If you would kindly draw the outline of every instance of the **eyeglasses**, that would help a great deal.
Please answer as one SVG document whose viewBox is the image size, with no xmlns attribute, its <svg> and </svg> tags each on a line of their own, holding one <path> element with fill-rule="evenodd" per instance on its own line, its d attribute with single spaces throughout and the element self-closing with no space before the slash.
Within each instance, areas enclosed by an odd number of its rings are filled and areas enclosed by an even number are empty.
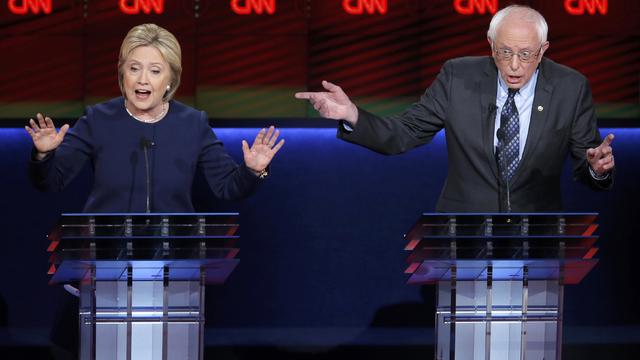
<svg viewBox="0 0 640 360">
<path fill-rule="evenodd" d="M 542 45 L 538 50 L 538 51 L 534 53 L 530 50 L 522 50 L 516 53 L 515 54 L 512 50 L 507 48 L 495 49 L 494 51 L 498 59 L 505 61 L 511 61 L 514 55 L 516 54 L 521 62 L 525 63 L 529 63 L 534 62 L 537 58 L 541 51 Z"/>
</svg>

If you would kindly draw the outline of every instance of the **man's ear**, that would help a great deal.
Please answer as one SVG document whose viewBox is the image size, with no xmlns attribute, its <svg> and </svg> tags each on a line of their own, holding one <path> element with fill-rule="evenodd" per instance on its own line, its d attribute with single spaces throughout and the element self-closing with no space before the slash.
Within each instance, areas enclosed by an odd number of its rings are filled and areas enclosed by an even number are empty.
<svg viewBox="0 0 640 360">
<path fill-rule="evenodd" d="M 541 49 L 541 56 L 543 55 L 545 51 L 549 48 L 550 44 L 550 43 L 551 42 L 547 41 L 543 43 Z"/>
</svg>

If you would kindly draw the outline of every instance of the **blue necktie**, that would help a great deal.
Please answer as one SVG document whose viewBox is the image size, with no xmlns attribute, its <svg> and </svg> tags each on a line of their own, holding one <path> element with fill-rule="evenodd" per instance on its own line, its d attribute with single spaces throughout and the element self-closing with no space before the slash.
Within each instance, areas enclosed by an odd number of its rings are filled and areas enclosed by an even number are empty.
<svg viewBox="0 0 640 360">
<path fill-rule="evenodd" d="M 500 119 L 500 127 L 504 133 L 503 138 L 498 143 L 498 160 L 502 178 L 507 181 L 510 182 L 519 164 L 519 133 L 520 131 L 518 110 L 515 104 L 514 97 L 518 90 L 516 89 L 509 89 L 508 97 L 502 109 Z"/>
</svg>

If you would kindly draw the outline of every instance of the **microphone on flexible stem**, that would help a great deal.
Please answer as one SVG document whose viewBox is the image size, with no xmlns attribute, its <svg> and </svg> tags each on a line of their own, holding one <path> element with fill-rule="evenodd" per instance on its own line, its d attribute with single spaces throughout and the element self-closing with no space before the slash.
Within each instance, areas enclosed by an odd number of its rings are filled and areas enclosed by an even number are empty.
<svg viewBox="0 0 640 360">
<path fill-rule="evenodd" d="M 155 146 L 154 142 L 144 137 L 141 137 L 140 142 L 144 152 L 145 163 L 146 185 L 146 212 L 150 214 L 150 172 L 149 159 L 148 152 L 151 147 Z"/>
<path fill-rule="evenodd" d="M 507 168 L 506 159 L 502 156 L 498 156 L 498 161 L 500 169 L 500 176 L 501 180 L 505 183 L 506 191 L 506 202 L 507 212 L 511 212 L 510 191 L 509 180 L 503 177 L 503 172 L 506 176 Z M 501 127 L 497 131 L 498 145 L 499 149 L 498 150 L 499 152 L 504 149 L 500 148 L 505 146 L 505 136 L 506 136 L 505 132 Z"/>
</svg>

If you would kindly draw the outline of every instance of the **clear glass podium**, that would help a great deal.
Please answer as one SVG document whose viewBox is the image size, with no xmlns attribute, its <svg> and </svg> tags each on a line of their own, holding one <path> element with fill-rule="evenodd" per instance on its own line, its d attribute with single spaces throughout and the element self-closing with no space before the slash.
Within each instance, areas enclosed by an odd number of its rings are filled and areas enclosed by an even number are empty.
<svg viewBox="0 0 640 360">
<path fill-rule="evenodd" d="M 80 293 L 79 325 L 80 329 L 80 359 L 136 359 L 203 359 L 204 306 L 205 284 L 222 284 L 238 264 L 236 243 L 237 239 L 238 213 L 98 213 L 93 214 L 62 214 L 57 226 L 50 233 L 50 264 L 51 284 L 79 283 Z"/>
<path fill-rule="evenodd" d="M 562 339 L 563 295 L 564 285 L 578 284 L 598 262 L 593 257 L 598 250 L 593 246 L 598 237 L 594 235 L 597 226 L 595 213 L 424 213 L 405 236 L 408 243 L 405 249 L 410 251 L 406 273 L 410 274 L 408 284 L 437 284 L 436 337 L 435 358 L 452 360 L 483 359 L 517 360 L 524 359 L 561 359 Z"/>
</svg>

